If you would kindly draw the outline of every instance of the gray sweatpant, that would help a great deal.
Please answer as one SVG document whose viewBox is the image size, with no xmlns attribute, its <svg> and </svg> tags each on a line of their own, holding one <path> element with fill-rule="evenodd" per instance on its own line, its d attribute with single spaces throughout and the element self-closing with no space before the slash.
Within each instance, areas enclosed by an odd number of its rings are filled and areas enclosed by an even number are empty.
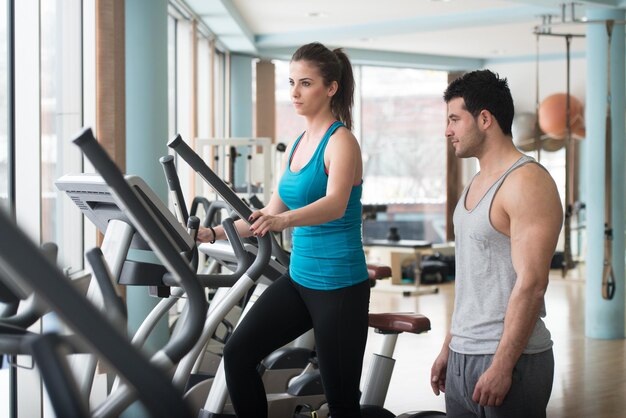
<svg viewBox="0 0 626 418">
<path fill-rule="evenodd" d="M 450 350 L 447 369 L 445 387 L 446 415 L 450 418 L 546 418 L 546 409 L 552 388 L 554 373 L 554 359 L 552 349 L 544 352 L 535 354 L 523 354 L 518 361 L 513 371 L 511 387 L 502 404 L 497 407 L 482 407 L 472 400 L 475 385 L 482 374 L 492 362 L 493 355 L 463 355 Z"/>
</svg>

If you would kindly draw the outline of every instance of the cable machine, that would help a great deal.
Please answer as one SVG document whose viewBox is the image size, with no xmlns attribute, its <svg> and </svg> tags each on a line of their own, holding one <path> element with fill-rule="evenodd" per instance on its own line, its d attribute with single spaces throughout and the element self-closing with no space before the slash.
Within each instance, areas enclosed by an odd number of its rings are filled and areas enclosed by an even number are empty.
<svg viewBox="0 0 626 418">
<path fill-rule="evenodd" d="M 538 107 L 539 89 L 539 38 L 543 36 L 562 37 L 566 42 L 566 121 L 565 152 L 565 195 L 564 232 L 564 258 L 562 268 L 562 276 L 566 276 L 568 270 L 574 266 L 571 249 L 571 221 L 574 214 L 578 214 L 581 204 L 576 201 L 576 177 L 577 157 L 572 139 L 570 82 L 570 50 L 572 38 L 586 36 L 583 34 L 576 34 L 569 31 L 556 31 L 568 25 L 589 24 L 601 24 L 606 27 L 608 38 L 607 73 L 606 115 L 605 134 L 605 190 L 604 255 L 601 292 L 604 299 L 609 300 L 613 299 L 615 292 L 615 278 L 613 270 L 612 241 L 613 241 L 611 176 L 612 172 L 611 153 L 612 144 L 611 109 L 611 44 L 613 29 L 616 24 L 626 24 L 624 21 L 608 20 L 592 20 L 576 18 L 576 3 L 562 4 L 561 22 L 553 22 L 551 15 L 542 16 L 542 24 L 536 26 L 534 32 L 537 37 L 537 68 L 536 72 L 537 82 L 536 93 Z M 536 135 L 535 139 L 536 143 L 541 141 L 537 117 Z"/>
</svg>

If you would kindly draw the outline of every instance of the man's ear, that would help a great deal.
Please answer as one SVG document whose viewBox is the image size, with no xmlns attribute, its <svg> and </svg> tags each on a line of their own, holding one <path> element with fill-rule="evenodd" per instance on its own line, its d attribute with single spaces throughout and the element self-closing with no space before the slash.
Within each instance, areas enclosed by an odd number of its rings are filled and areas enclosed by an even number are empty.
<svg viewBox="0 0 626 418">
<path fill-rule="evenodd" d="M 480 113 L 478 119 L 479 126 L 483 129 L 486 129 L 490 127 L 493 123 L 494 119 L 492 113 L 487 110 L 483 109 Z"/>
</svg>

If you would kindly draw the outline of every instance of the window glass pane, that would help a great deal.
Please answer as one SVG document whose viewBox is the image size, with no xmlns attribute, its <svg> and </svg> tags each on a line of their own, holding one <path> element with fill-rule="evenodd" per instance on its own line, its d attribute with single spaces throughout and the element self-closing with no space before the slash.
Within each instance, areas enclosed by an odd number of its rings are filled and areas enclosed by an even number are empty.
<svg viewBox="0 0 626 418">
<path fill-rule="evenodd" d="M 173 138 L 177 131 L 176 120 L 176 19 L 170 15 L 168 18 L 168 138 Z"/>
<path fill-rule="evenodd" d="M 0 210 L 9 208 L 10 203 L 8 197 L 9 172 L 8 161 L 8 104 L 7 79 L 8 75 L 7 54 L 7 0 L 0 0 Z M 0 366 L 0 416 L 6 417 L 10 416 L 10 403 L 9 398 L 11 394 L 9 382 L 9 367 L 5 358 L 0 353 L 0 360 L 4 360 Z M 0 309 L 4 306 L 0 302 Z"/>
<path fill-rule="evenodd" d="M 8 152 L 9 150 L 8 135 L 8 95 L 7 80 L 8 76 L 7 55 L 7 0 L 0 0 L 0 207 L 8 209 L 10 204 L 8 198 L 9 180 Z"/>
<path fill-rule="evenodd" d="M 538 157 L 536 152 L 528 153 L 538 159 L 543 166 L 547 169 L 553 178 L 556 184 L 563 204 L 565 204 L 565 149 L 563 148 L 554 152 L 542 151 Z"/>
<path fill-rule="evenodd" d="M 214 72 L 215 76 L 214 81 L 214 101 L 215 99 L 214 108 L 214 112 L 215 122 L 214 133 L 217 138 L 225 136 L 225 120 L 224 122 L 225 114 L 225 66 L 226 62 L 224 53 L 216 49 L 214 63 Z"/>
<path fill-rule="evenodd" d="M 210 42 L 205 38 L 200 38 L 198 42 L 198 67 L 197 71 L 198 83 L 198 93 L 197 97 L 198 115 L 198 137 L 207 139 L 210 135 L 211 117 L 210 117 L 212 109 L 211 103 L 210 68 Z"/>
<path fill-rule="evenodd" d="M 548 171 L 554 180 L 564 209 L 567 205 L 567 198 L 565 186 L 566 177 L 565 172 L 565 148 L 554 151 L 541 150 L 539 154 L 535 151 L 526 153 L 538 160 Z M 575 259 L 584 256 L 584 231 L 577 228 L 584 227 L 586 211 L 577 204 L 572 213 L 570 224 L 571 228 L 576 228 L 571 231 L 570 250 Z M 564 232 L 563 229 L 556 248 L 560 251 L 564 249 Z"/>
<path fill-rule="evenodd" d="M 445 239 L 446 157 L 446 144 L 444 138 L 446 109 L 442 94 L 447 85 L 447 73 L 440 71 L 362 66 L 361 72 L 361 140 L 364 164 L 363 204 L 387 204 L 387 212 L 377 214 L 377 220 L 364 225 L 365 238 L 385 238 L 390 227 L 398 227 L 402 239 L 423 239 L 439 243 Z"/>
<path fill-rule="evenodd" d="M 43 1 L 41 5 L 41 117 L 41 158 L 42 194 L 41 235 L 42 242 L 51 241 L 56 243 L 56 217 L 57 201 L 53 183 L 56 178 L 57 150 L 56 122 L 55 118 L 57 103 L 57 86 L 55 82 L 56 73 L 57 41 L 57 29 L 56 20 L 57 16 L 56 1 Z"/>
<path fill-rule="evenodd" d="M 445 239 L 446 157 L 446 145 L 444 137 L 446 118 L 446 107 L 441 95 L 447 86 L 447 73 L 439 71 L 361 66 L 354 66 L 356 82 L 353 131 L 361 144 L 364 166 L 364 185 L 362 202 L 366 205 L 386 205 L 386 211 L 376 215 L 376 219 L 364 221 L 364 238 L 385 238 L 390 227 L 398 227 L 402 239 L 422 239 L 440 243 Z M 305 127 L 305 120 L 295 113 L 291 104 L 289 86 L 289 62 L 276 60 L 276 128 L 277 142 L 291 143 Z"/>
<path fill-rule="evenodd" d="M 275 96 L 276 104 L 276 136 L 277 142 L 282 142 L 287 145 L 291 142 L 296 139 L 299 134 L 305 130 L 305 122 L 304 118 L 298 115 L 295 111 L 291 102 L 290 94 L 289 75 L 289 61 L 281 61 L 277 60 L 272 62 L 275 64 L 275 80 L 276 92 Z"/>
<path fill-rule="evenodd" d="M 54 182 L 64 174 L 80 172 L 82 168 L 82 157 L 80 151 L 68 140 L 79 130 L 83 123 L 82 80 L 82 49 L 81 0 L 53 0 L 41 2 L 40 74 L 41 98 L 40 118 L 41 125 L 41 242 L 55 242 L 59 248 L 58 263 L 71 272 L 82 269 L 83 262 L 82 229 L 82 219 L 76 206 L 55 188 Z"/>
</svg>

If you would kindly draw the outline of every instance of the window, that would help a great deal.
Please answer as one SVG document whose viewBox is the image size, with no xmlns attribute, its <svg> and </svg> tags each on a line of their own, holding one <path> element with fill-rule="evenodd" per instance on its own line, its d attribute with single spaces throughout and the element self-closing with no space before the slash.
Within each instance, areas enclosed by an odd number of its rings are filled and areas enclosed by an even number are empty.
<svg viewBox="0 0 626 418">
<path fill-rule="evenodd" d="M 80 172 L 82 168 L 81 152 L 69 140 L 82 127 L 82 70 L 81 59 L 82 38 L 81 21 L 82 15 L 81 0 L 58 0 L 41 2 L 40 75 L 41 95 L 41 242 L 55 242 L 59 248 L 59 264 L 70 271 L 81 270 L 83 265 L 82 222 L 75 221 L 82 218 L 80 212 L 71 201 L 57 191 L 54 182 L 64 174 Z"/>
<path fill-rule="evenodd" d="M 542 151 L 538 157 L 537 152 L 527 153 L 536 158 L 549 172 L 556 184 L 563 205 L 566 205 L 565 176 L 565 149 L 562 148 L 554 152 Z"/>
<path fill-rule="evenodd" d="M 8 137 L 8 110 L 9 112 L 8 103 L 8 41 L 7 0 L 1 0 L 0 3 L 0 208 L 4 208 L 8 210 L 11 204 L 9 200 L 10 169 L 9 160 L 10 151 Z"/>
<path fill-rule="evenodd" d="M 218 49 L 216 49 L 214 59 L 214 68 L 213 72 L 214 76 L 213 84 L 214 100 L 213 104 L 215 125 L 213 129 L 215 137 L 226 137 L 226 110 L 227 96 L 226 85 L 226 54 Z"/>
<path fill-rule="evenodd" d="M 363 204 L 387 204 L 386 213 L 378 213 L 375 222 L 364 222 L 364 236 L 374 238 L 385 238 L 390 227 L 398 227 L 402 239 L 420 239 L 440 243 L 445 239 L 446 157 L 446 144 L 444 138 L 446 108 L 441 95 L 447 85 L 447 73 L 440 71 L 362 66 L 361 72 L 361 125 L 364 168 Z"/>
<path fill-rule="evenodd" d="M 353 131 L 360 142 L 363 155 L 364 174 L 363 193 L 362 201 L 364 205 L 381 205 L 386 207 L 386 212 L 377 214 L 375 219 L 364 221 L 364 238 L 385 238 L 390 227 L 399 227 L 402 239 L 418 239 L 440 242 L 445 241 L 446 156 L 446 144 L 444 138 L 446 118 L 446 107 L 441 96 L 447 85 L 447 72 L 440 71 L 364 66 L 354 65 L 356 87 L 353 114 Z M 305 121 L 292 108 L 289 91 L 289 63 L 285 61 L 275 61 L 276 75 L 276 98 L 277 138 L 278 142 L 291 143 L 305 128 Z"/>
<path fill-rule="evenodd" d="M 53 183 L 57 177 L 57 163 L 58 157 L 56 127 L 57 101 L 56 62 L 57 50 L 57 20 L 56 0 L 41 3 L 41 133 L 42 207 L 41 224 L 43 242 L 49 241 L 56 242 L 56 195 Z"/>
<path fill-rule="evenodd" d="M 9 77 L 8 68 L 8 17 L 7 13 L 8 7 L 7 0 L 1 0 L 0 3 L 0 210 L 4 209 L 9 210 L 12 203 L 9 198 L 10 171 L 9 158 L 10 152 L 8 134 L 9 125 L 8 124 L 8 75 Z M 11 385 L 9 366 L 7 363 L 8 358 L 4 358 L 0 355 L 0 403 L 0 416 L 9 416 L 11 403 L 9 399 L 14 389 Z M 4 306 L 0 303 L 0 309 Z"/>
<path fill-rule="evenodd" d="M 200 24 L 194 29 L 194 17 L 170 2 L 168 21 L 168 130 L 170 139 L 179 134 L 191 147 L 197 138 L 224 137 L 224 99 L 225 87 L 224 54 L 215 48 L 215 42 L 210 40 L 212 36 L 209 30 Z M 195 196 L 206 192 L 202 182 L 186 163 L 177 158 L 177 170 L 183 193 L 189 205 Z M 196 57 L 194 69 L 194 56 Z"/>
<path fill-rule="evenodd" d="M 208 138 L 211 134 L 211 114 L 213 111 L 213 107 L 211 104 L 211 86 L 210 69 L 211 45 L 208 39 L 201 37 L 198 40 L 198 68 L 197 72 L 198 76 L 197 112 L 198 128 L 198 137 L 203 138 Z"/>
<path fill-rule="evenodd" d="M 362 143 L 364 155 L 364 176 L 367 180 L 364 189 L 364 203 L 403 204 L 441 204 L 445 198 L 445 148 L 444 132 L 446 113 L 445 104 L 442 99 L 442 93 L 446 86 L 447 76 L 445 72 L 424 71 L 409 69 L 362 67 Z"/>
<path fill-rule="evenodd" d="M 177 131 L 176 116 L 177 118 L 176 93 L 176 80 L 177 76 L 176 71 L 176 47 L 177 37 L 176 26 L 177 22 L 176 18 L 171 15 L 168 15 L 168 43 L 167 47 L 168 51 L 168 138 L 173 138 Z"/>
<path fill-rule="evenodd" d="M 566 156 L 565 148 L 564 147 L 554 151 L 541 150 L 539 154 L 535 151 L 527 152 L 527 154 L 538 160 L 548 171 L 554 180 L 561 200 L 562 207 L 566 210 L 568 203 L 568 199 L 565 186 L 566 178 L 565 174 L 566 170 L 565 166 Z M 574 206 L 570 223 L 571 228 L 570 241 L 570 250 L 575 260 L 580 259 L 584 257 L 585 235 L 585 226 L 586 211 L 579 204 L 583 202 L 576 202 Z M 564 250 L 564 245 L 565 231 L 563 226 L 557 247 L 557 250 Z M 564 146 L 565 140 L 564 138 L 559 145 Z M 575 144 L 574 139 L 572 144 Z"/>
<path fill-rule="evenodd" d="M 290 95 L 289 72 L 289 61 L 278 61 L 274 61 L 275 66 L 276 104 L 276 141 L 284 143 L 287 145 L 296 139 L 298 135 L 304 131 L 305 127 L 305 122 L 304 118 L 298 115 L 295 111 L 292 104 Z"/>
</svg>

